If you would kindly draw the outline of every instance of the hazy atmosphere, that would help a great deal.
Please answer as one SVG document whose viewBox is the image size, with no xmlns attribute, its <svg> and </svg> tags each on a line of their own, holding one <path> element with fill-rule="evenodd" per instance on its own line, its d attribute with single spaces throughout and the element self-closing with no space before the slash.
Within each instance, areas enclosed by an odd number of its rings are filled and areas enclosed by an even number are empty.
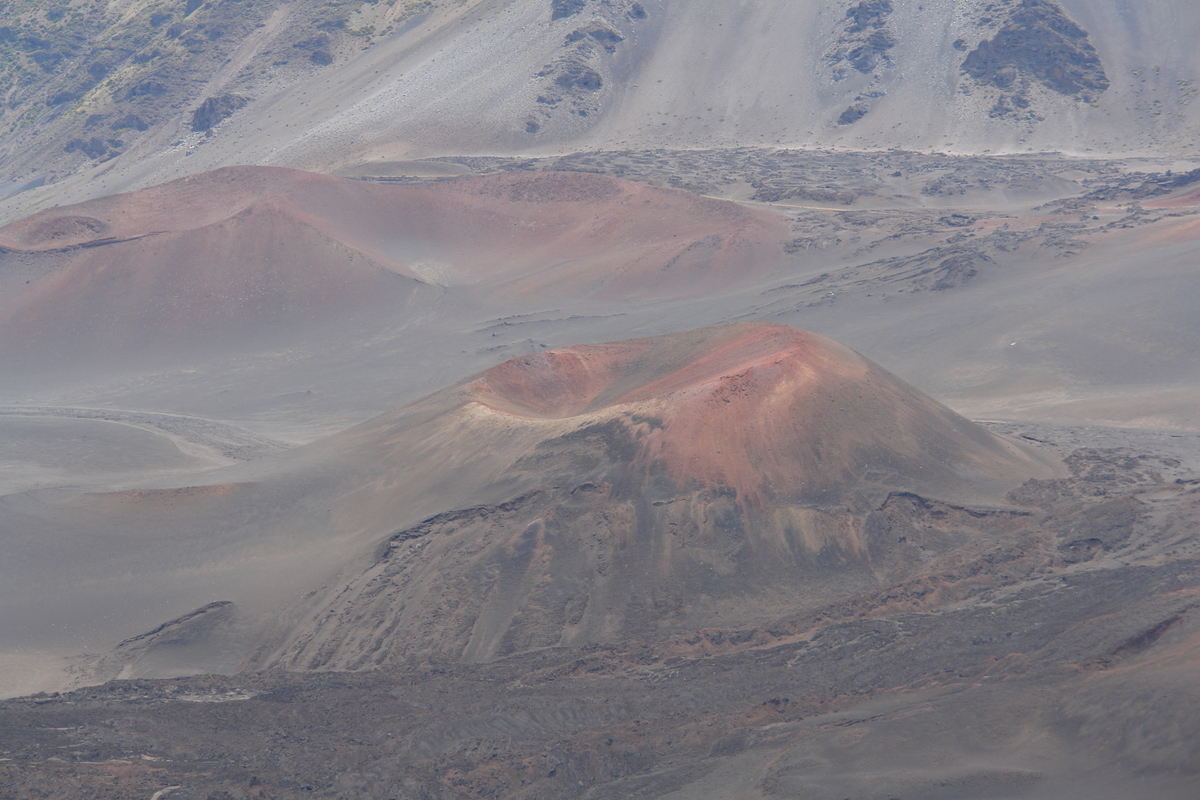
<svg viewBox="0 0 1200 800">
<path fill-rule="evenodd" d="M 1200 795 L 1200 108 L 1200 7 L 1187 0 L 722 0 L 0 0 L 0 798 L 340 799 L 1011 800 L 1194 798 Z"/>
</svg>

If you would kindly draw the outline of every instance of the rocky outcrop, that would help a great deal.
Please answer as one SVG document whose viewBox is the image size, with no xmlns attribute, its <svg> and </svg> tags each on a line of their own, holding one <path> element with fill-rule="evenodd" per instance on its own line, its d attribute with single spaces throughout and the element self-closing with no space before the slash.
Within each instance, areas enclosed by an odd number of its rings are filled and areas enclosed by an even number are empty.
<svg viewBox="0 0 1200 800">
<path fill-rule="evenodd" d="M 119 149 L 124 143 L 118 139 L 110 139 L 106 140 L 93 136 L 88 139 L 74 138 L 68 141 L 64 147 L 64 152 L 71 153 L 78 151 L 95 161 L 114 157 L 120 153 Z"/>
<path fill-rule="evenodd" d="M 999 29 L 992 38 L 983 40 L 967 56 L 962 65 L 963 72 L 981 84 L 1001 90 L 991 116 L 1009 116 L 1030 106 L 1029 89 L 1035 82 L 1057 93 L 1086 102 L 1094 102 L 1110 85 L 1098 53 L 1084 30 L 1066 16 L 1060 7 L 1047 0 L 1023 0 L 1010 8 Z"/>
<path fill-rule="evenodd" d="M 246 645 L 242 638 L 245 633 L 239 611 L 231 601 L 216 601 L 163 624 L 148 632 L 126 639 L 108 653 L 79 657 L 71 670 L 74 680 L 83 685 L 88 685 L 114 679 L 144 676 L 165 677 L 200 674 L 208 672 L 229 672 L 238 668 L 242 659 L 241 652 Z"/>
<path fill-rule="evenodd" d="M 863 74 L 872 74 L 877 68 L 889 64 L 888 52 L 896 45 L 897 39 L 886 23 L 893 10 L 889 0 L 863 0 L 846 12 L 841 34 L 826 58 L 834 65 L 834 80 L 845 78 L 847 66 Z"/>
<path fill-rule="evenodd" d="M 331 63 L 348 50 L 347 42 L 370 43 L 376 31 L 372 23 L 352 29 L 346 23 L 364 4 L 355 0 L 331 0 L 317 4 L 292 4 L 269 35 L 263 27 L 279 5 L 268 0 L 246 0 L 234 3 L 175 0 L 151 3 L 85 3 L 72 10 L 50 9 L 36 0 L 6 0 L 0 22 L 0 123 L 7 129 L 0 169 L 63 174 L 83 167 L 88 161 L 109 160 L 129 151 L 142 155 L 182 128 L 204 133 L 223 118 L 220 106 L 201 108 L 199 118 L 192 116 L 201 102 L 233 95 L 254 97 L 263 83 L 282 80 L 284 85 Z M 244 45 L 242 68 L 224 75 L 219 85 L 208 85 L 216 73 Z M 365 11 L 375 20 L 400 20 L 406 12 L 380 3 L 380 9 Z M 95 130 L 100 120 L 124 133 L 111 139 Z M 404 6 L 430 6 L 434 0 Z"/>
<path fill-rule="evenodd" d="M 624 37 L 610 27 L 601 23 L 596 23 L 576 30 L 566 36 L 565 43 L 569 44 L 589 38 L 597 42 L 609 53 L 615 52 L 616 45 L 623 41 Z"/>
<path fill-rule="evenodd" d="M 897 39 L 887 22 L 894 9 L 888 0 L 862 0 L 848 9 L 840 25 L 840 32 L 834 31 L 837 38 L 825 57 L 832 68 L 831 77 L 835 83 L 851 77 L 856 72 L 872 79 L 871 85 L 877 85 L 882 71 L 893 65 L 889 53 L 897 43 Z M 876 88 L 861 91 L 836 120 L 839 126 L 852 125 L 869 112 L 877 98 L 884 96 L 884 92 Z"/>
<path fill-rule="evenodd" d="M 844 110 L 838 119 L 838 125 L 847 125 L 852 124 L 862 118 L 868 112 L 868 107 L 862 99 L 856 99 L 853 103 Z"/>
<path fill-rule="evenodd" d="M 585 24 L 581 24 L 565 35 L 560 56 L 544 66 L 535 77 L 545 80 L 536 98 L 536 105 L 525 122 L 525 133 L 537 135 L 550 122 L 561 124 L 588 118 L 600 109 L 601 94 L 606 87 L 605 74 L 609 73 L 612 60 L 636 23 L 647 18 L 646 9 L 638 2 L 605 3 L 594 3 L 596 15 Z M 579 16 L 589 5 L 588 0 L 553 0 L 551 17 L 553 21 Z"/>
<path fill-rule="evenodd" d="M 208 98 L 193 112 L 191 126 L 192 130 L 198 132 L 207 131 L 226 119 L 249 102 L 249 98 L 234 94 L 227 94 L 221 96 Z"/>
<path fill-rule="evenodd" d="M 578 14 L 583 9 L 586 4 L 587 0 L 552 0 L 551 5 L 551 20 L 558 20 Z"/>
</svg>

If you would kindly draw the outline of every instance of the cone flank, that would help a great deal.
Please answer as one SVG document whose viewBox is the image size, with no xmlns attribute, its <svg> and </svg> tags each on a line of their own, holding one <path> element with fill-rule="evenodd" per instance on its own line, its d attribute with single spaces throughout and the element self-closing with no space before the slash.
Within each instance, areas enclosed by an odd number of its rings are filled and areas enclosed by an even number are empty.
<svg viewBox="0 0 1200 800">
<path fill-rule="evenodd" d="M 198 349 L 230 339 L 238 346 L 274 346 L 325 325 L 391 319 L 398 309 L 449 286 L 464 297 L 594 299 L 686 297 L 742 284 L 779 268 L 789 224 L 779 215 L 685 192 L 584 173 L 507 173 L 419 185 L 376 184 L 280 168 L 228 167 L 144 189 L 42 211 L 0 229 L 0 246 L 45 266 L 37 279 L 0 299 L 0 360 L 11 350 L 25 360 L 96 358 L 105 347 L 141 357 L 152 350 L 193 357 Z M 10 344 L 18 339 L 35 344 L 30 355 Z M 239 329 L 229 338 L 231 319 Z"/>
<path fill-rule="evenodd" d="M 625 626 L 650 619 L 649 638 L 713 624 L 748 624 L 789 608 L 846 596 L 873 586 L 879 571 L 907 572 L 919 562 L 893 562 L 888 545 L 865 520 L 895 495 L 1000 505 L 1005 492 L 1029 477 L 1055 476 L 1057 469 L 994 437 L 852 351 L 823 337 L 776 324 L 739 323 L 640 339 L 566 347 L 512 359 L 423 400 L 406 427 L 404 410 L 363 425 L 339 440 L 347 463 L 374 463 L 390 480 L 376 480 L 343 503 L 342 519 L 364 519 L 401 504 L 397 489 L 417 498 L 458 485 L 476 504 L 424 518 L 392 536 L 375 565 L 353 573 L 308 610 L 309 617 L 261 662 L 282 666 L 357 668 L 368 641 L 374 663 L 425 655 L 482 662 L 531 648 L 621 640 Z M 338 620 L 392 620 L 388 635 Z M 440 600 L 446 586 L 457 587 L 452 612 Z M 645 598 L 674 598 L 650 609 Z M 486 495 L 501 498 L 485 506 L 475 499 Z"/>
<path fill-rule="evenodd" d="M 643 473 L 664 473 L 681 485 L 733 492 L 744 501 L 762 505 L 788 498 L 826 503 L 902 486 L 945 496 L 976 491 L 985 483 L 1006 483 L 1030 468 L 1027 457 L 848 349 L 821 336 L 775 324 L 739 323 L 692 331 L 607 344 L 568 347 L 514 359 L 490 369 L 465 387 L 465 399 L 520 418 L 559 420 L 579 417 L 581 426 L 613 419 L 629 429 L 636 444 L 633 461 Z"/>
<path fill-rule="evenodd" d="M 474 399 L 503 410 L 555 419 L 628 403 L 645 402 L 678 393 L 717 393 L 745 395 L 749 392 L 762 392 L 764 401 L 775 383 L 800 380 L 817 380 L 837 373 L 863 370 L 860 357 L 825 338 L 781 325 L 762 323 L 736 323 L 702 330 L 606 344 L 573 346 L 513 359 L 487 371 L 469 390 Z"/>
</svg>

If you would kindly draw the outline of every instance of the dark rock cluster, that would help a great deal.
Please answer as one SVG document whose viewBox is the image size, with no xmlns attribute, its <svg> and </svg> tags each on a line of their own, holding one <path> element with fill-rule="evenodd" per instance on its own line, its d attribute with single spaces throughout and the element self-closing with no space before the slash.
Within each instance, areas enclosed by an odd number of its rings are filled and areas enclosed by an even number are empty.
<svg viewBox="0 0 1200 800">
<path fill-rule="evenodd" d="M 888 19 L 894 10 L 889 0 L 862 0 L 846 12 L 841 33 L 834 46 L 825 56 L 833 66 L 832 77 L 834 81 L 844 80 L 852 74 L 851 70 L 867 76 L 877 76 L 881 70 L 892 65 L 889 53 L 897 43 L 896 37 L 888 25 Z M 866 115 L 872 106 L 872 99 L 883 96 L 879 90 L 859 93 L 837 119 L 838 125 L 851 125 Z"/>
<path fill-rule="evenodd" d="M 862 100 L 857 100 L 845 109 L 839 117 L 838 122 L 839 125 L 845 125 L 852 124 L 862 118 L 867 113 L 868 108 Z"/>
<path fill-rule="evenodd" d="M 586 4 L 586 0 L 552 0 L 551 5 L 551 19 L 556 20 L 572 16 L 579 13 Z"/>
<path fill-rule="evenodd" d="M 92 137 L 87 140 L 76 138 L 69 140 L 64 147 L 65 152 L 69 153 L 78 151 L 95 160 L 110 158 L 118 154 L 123 142 L 117 139 L 105 140 L 98 137 Z"/>
<path fill-rule="evenodd" d="M 847 11 L 843 31 L 833 51 L 827 56 L 835 65 L 835 80 L 845 76 L 843 63 L 864 74 L 869 74 L 888 61 L 887 53 L 898 42 L 886 22 L 892 11 L 890 0 L 863 0 Z"/>
<path fill-rule="evenodd" d="M 208 98 L 193 112 L 191 126 L 192 130 L 198 132 L 207 131 L 226 119 L 249 102 L 249 98 L 234 94 L 226 94 L 220 96 Z"/>
<path fill-rule="evenodd" d="M 216 70 L 276 8 L 275 0 L 241 0 L 221 3 L 190 0 L 145 4 L 138 11 L 119 12 L 102 3 L 75 4 L 34 0 L 6 0 L 0 6 L 0 123 L 10 130 L 4 163 L 37 163 L 48 174 L 76 168 L 81 157 L 96 160 L 112 158 L 145 137 L 166 137 L 180 128 L 207 131 L 218 121 L 207 108 L 195 119 L 195 108 L 211 96 L 254 95 L 259 84 L 288 72 L 303 72 L 333 64 L 348 37 L 371 38 L 373 27 L 350 31 L 345 22 L 361 4 L 356 0 L 331 0 L 317 4 L 301 4 L 290 13 L 290 24 L 220 88 L 207 87 Z M 120 143 L 94 135 L 100 122 L 125 132 Z"/>
<path fill-rule="evenodd" d="M 1017 113 L 1029 107 L 1028 88 L 1036 82 L 1060 94 L 1087 102 L 1095 102 L 1110 85 L 1099 55 L 1085 31 L 1065 15 L 1061 8 L 1048 0 L 1022 0 L 1009 9 L 1009 14 L 993 37 L 982 41 L 967 56 L 962 65 L 963 72 L 982 84 L 1000 89 L 1002 93 L 992 112 L 992 116 L 1005 116 Z"/>
<path fill-rule="evenodd" d="M 608 65 L 626 39 L 627 33 L 617 28 L 629 26 L 647 18 L 647 12 L 640 2 L 605 3 L 597 9 L 601 14 L 585 24 L 581 24 L 564 37 L 561 56 L 538 71 L 535 77 L 546 80 L 536 100 L 537 106 L 525 123 L 525 134 L 536 134 L 557 115 L 566 114 L 585 119 L 599 109 L 597 94 L 603 89 Z M 551 4 L 551 21 L 578 16 L 587 6 L 587 0 L 554 0 Z"/>
</svg>

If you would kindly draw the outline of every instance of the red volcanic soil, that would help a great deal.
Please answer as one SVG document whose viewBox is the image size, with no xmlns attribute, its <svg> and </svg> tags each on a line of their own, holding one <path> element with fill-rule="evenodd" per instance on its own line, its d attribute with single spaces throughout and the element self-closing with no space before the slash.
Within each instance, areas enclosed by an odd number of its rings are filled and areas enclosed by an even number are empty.
<svg viewBox="0 0 1200 800">
<path fill-rule="evenodd" d="M 228 498 L 246 487 L 241 484 L 218 484 L 156 489 L 138 489 L 112 492 L 90 493 L 81 496 L 84 502 L 91 504 L 96 508 L 104 508 L 115 511 L 121 511 L 126 507 L 137 508 L 143 510 L 169 510 L 172 506 L 209 502 Z"/>
<path fill-rule="evenodd" d="M 1130 241 L 1138 248 L 1142 249 L 1172 246 L 1193 243 L 1200 238 L 1200 220 L 1191 216 L 1180 219 L 1165 219 L 1139 229 L 1129 236 Z"/>
<path fill-rule="evenodd" d="M 413 186 L 382 185 L 278 168 L 228 167 L 146 189 L 41 212 L 0 229 L 0 249 L 42 263 L 37 280 L 16 282 L 0 303 L 0 333 L 6 341 L 60 341 L 88 351 L 101 343 L 116 352 L 152 341 L 191 341 L 230 333 L 246 340 L 265 330 L 285 329 L 373 305 L 393 308 L 427 284 L 478 285 L 492 296 L 655 298 L 700 294 L 753 279 L 780 266 L 787 225 L 781 217 L 729 203 L 596 175 L 573 173 L 510 173 Z"/>
<path fill-rule="evenodd" d="M 1169 246 L 1193 242 L 1200 237 L 1200 225 L 1194 216 L 1189 215 L 1181 217 L 1172 214 L 1173 218 L 1164 219 L 1137 232 L 1136 238 L 1138 247 L 1148 247 Z M 1146 201 L 1142 204 L 1145 209 L 1167 211 L 1178 209 L 1194 208 L 1200 204 L 1200 188 L 1189 187 L 1180 193 L 1163 199 Z"/>
<path fill-rule="evenodd" d="M 666 190 L 608 177 L 577 173 L 511 173 L 447 182 L 421 189 L 429 224 L 422 227 L 432 239 L 459 253 L 454 272 L 461 280 L 498 285 L 515 294 L 576 295 L 590 293 L 606 298 L 691 296 L 735 285 L 773 271 L 782 264 L 781 244 L 788 234 L 787 223 L 778 215 L 680 191 Z"/>
<path fill-rule="evenodd" d="M 260 204 L 206 226 L 150 235 L 104 246 L 80 248 L 63 267 L 42 278 L 0 320 L 4 330 L 14 336 L 102 342 L 112 349 L 135 348 L 149 341 L 185 341 L 192 337 L 234 334 L 253 336 L 269 329 L 298 326 L 386 298 L 399 302 L 421 285 L 416 280 L 395 275 L 389 265 L 376 263 L 276 207 Z"/>
<path fill-rule="evenodd" d="M 0 229 L 0 248 L 29 252 L 101 247 L 133 239 L 164 237 L 221 225 L 269 232 L 273 216 L 286 217 L 403 274 L 421 273 L 420 263 L 437 259 L 453 281 L 514 284 L 514 291 L 544 290 L 548 285 L 574 292 L 582 288 L 611 293 L 628 290 L 670 295 L 697 293 L 708 280 L 739 281 L 779 265 L 780 243 L 787 233 L 786 223 L 777 215 L 687 193 L 586 173 L 508 173 L 413 186 L 375 184 L 280 168 L 228 167 L 141 190 L 43 211 Z M 686 287 L 672 282 L 687 277 Z"/>
<path fill-rule="evenodd" d="M 1170 208 L 1200 205 L 1200 188 L 1188 188 L 1182 192 L 1173 196 L 1158 200 L 1153 200 L 1143 203 L 1144 208 Z"/>
<path fill-rule="evenodd" d="M 922 394 L 854 352 L 824 337 L 775 324 L 741 323 L 645 339 L 564 348 L 508 361 L 488 371 L 464 388 L 473 401 L 517 416 L 558 419 L 580 415 L 603 416 L 625 413 L 632 419 L 650 421 L 638 432 L 639 460 L 664 470 L 680 482 L 732 488 L 743 498 L 839 496 L 862 482 L 957 492 L 972 481 L 1013 481 L 1048 471 L 1025 454 Z"/>
</svg>

